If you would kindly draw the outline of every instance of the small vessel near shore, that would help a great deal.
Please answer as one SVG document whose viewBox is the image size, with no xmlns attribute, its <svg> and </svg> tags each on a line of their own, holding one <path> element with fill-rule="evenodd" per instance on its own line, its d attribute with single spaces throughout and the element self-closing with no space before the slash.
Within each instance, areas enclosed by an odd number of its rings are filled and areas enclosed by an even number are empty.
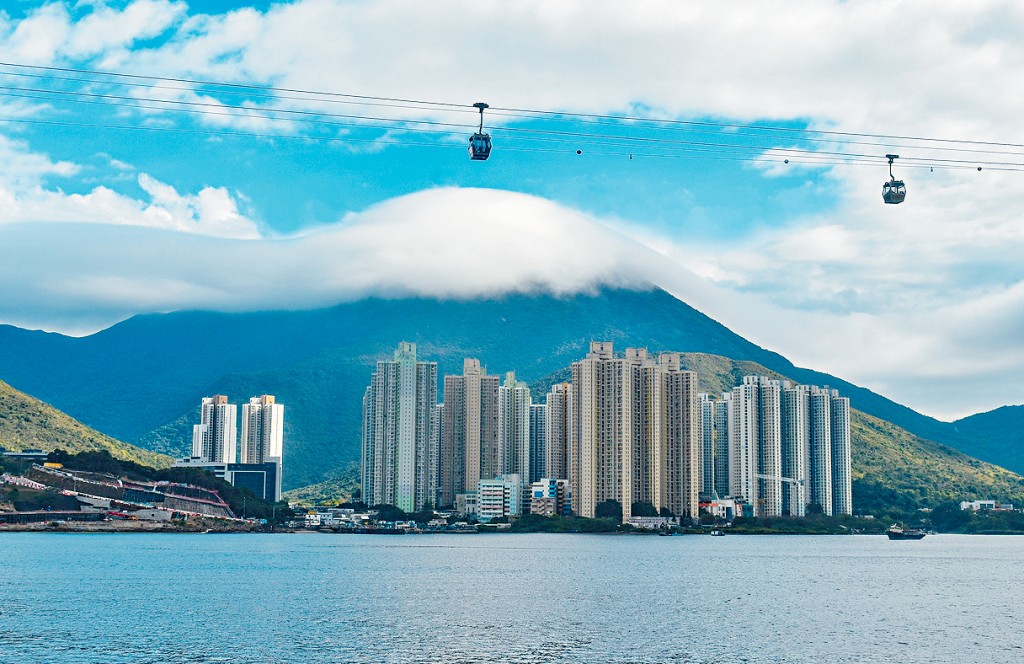
<svg viewBox="0 0 1024 664">
<path fill-rule="evenodd" d="M 725 534 L 723 530 L 717 529 L 713 529 L 710 533 L 711 536 L 724 536 Z"/>
<path fill-rule="evenodd" d="M 897 523 L 889 527 L 885 532 L 889 540 L 919 540 L 925 538 L 926 532 L 922 530 L 906 528 Z"/>
</svg>

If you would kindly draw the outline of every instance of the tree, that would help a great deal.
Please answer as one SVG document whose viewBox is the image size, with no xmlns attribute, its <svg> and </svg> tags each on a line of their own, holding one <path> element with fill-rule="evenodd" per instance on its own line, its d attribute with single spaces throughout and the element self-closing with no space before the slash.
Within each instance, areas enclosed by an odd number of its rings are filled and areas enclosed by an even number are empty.
<svg viewBox="0 0 1024 664">
<path fill-rule="evenodd" d="M 610 518 L 618 521 L 622 521 L 622 507 L 620 502 L 615 500 L 607 500 L 598 504 L 595 509 L 595 518 Z"/>
<path fill-rule="evenodd" d="M 640 502 L 636 502 L 632 503 L 632 516 L 645 517 L 656 517 L 659 515 L 652 503 L 644 501 Z"/>
<path fill-rule="evenodd" d="M 395 506 L 387 504 L 382 504 L 371 507 L 371 509 L 377 511 L 377 520 L 382 521 L 398 521 L 407 520 L 407 513 Z"/>
<path fill-rule="evenodd" d="M 976 520 L 976 514 L 971 510 L 961 510 L 959 504 L 955 502 L 947 502 L 939 505 L 931 511 L 930 518 L 934 527 L 938 530 L 947 532 L 967 530 L 970 525 Z"/>
</svg>

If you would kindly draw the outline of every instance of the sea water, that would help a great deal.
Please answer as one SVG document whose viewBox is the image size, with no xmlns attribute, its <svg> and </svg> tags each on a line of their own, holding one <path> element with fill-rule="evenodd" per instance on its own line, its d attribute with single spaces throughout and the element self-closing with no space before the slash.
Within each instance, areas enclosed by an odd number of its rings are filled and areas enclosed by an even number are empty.
<svg viewBox="0 0 1024 664">
<path fill-rule="evenodd" d="M 1024 537 L 932 535 L 921 541 L 891 542 L 882 536 L 657 536 L 515 534 L 373 536 L 313 534 L 241 535 L 0 533 L 0 662 L 23 662 L 1024 662 Z"/>
</svg>

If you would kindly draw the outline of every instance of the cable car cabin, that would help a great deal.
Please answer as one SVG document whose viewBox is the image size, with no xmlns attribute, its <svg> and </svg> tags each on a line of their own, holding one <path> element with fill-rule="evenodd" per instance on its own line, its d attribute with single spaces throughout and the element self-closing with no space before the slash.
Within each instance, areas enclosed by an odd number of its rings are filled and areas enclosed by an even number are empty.
<svg viewBox="0 0 1024 664">
<path fill-rule="evenodd" d="M 883 199 L 886 204 L 897 204 L 902 203 L 905 199 L 906 193 L 906 189 L 903 181 L 899 180 L 891 180 L 883 184 Z"/>
<path fill-rule="evenodd" d="M 491 142 L 489 134 L 479 133 L 474 133 L 470 139 L 469 144 L 469 153 L 472 160 L 487 160 L 491 150 Z"/>
</svg>

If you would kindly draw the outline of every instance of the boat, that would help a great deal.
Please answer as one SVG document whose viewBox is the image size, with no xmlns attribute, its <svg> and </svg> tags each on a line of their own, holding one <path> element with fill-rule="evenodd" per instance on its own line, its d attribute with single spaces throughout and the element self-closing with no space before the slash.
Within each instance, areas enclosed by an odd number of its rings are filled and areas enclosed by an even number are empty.
<svg viewBox="0 0 1024 664">
<path fill-rule="evenodd" d="M 710 533 L 711 536 L 724 536 L 725 534 L 723 530 L 717 529 L 713 529 Z"/>
<path fill-rule="evenodd" d="M 894 524 L 886 530 L 886 534 L 890 540 L 919 540 L 924 538 L 926 534 L 924 530 L 906 528 L 898 524 Z"/>
</svg>

